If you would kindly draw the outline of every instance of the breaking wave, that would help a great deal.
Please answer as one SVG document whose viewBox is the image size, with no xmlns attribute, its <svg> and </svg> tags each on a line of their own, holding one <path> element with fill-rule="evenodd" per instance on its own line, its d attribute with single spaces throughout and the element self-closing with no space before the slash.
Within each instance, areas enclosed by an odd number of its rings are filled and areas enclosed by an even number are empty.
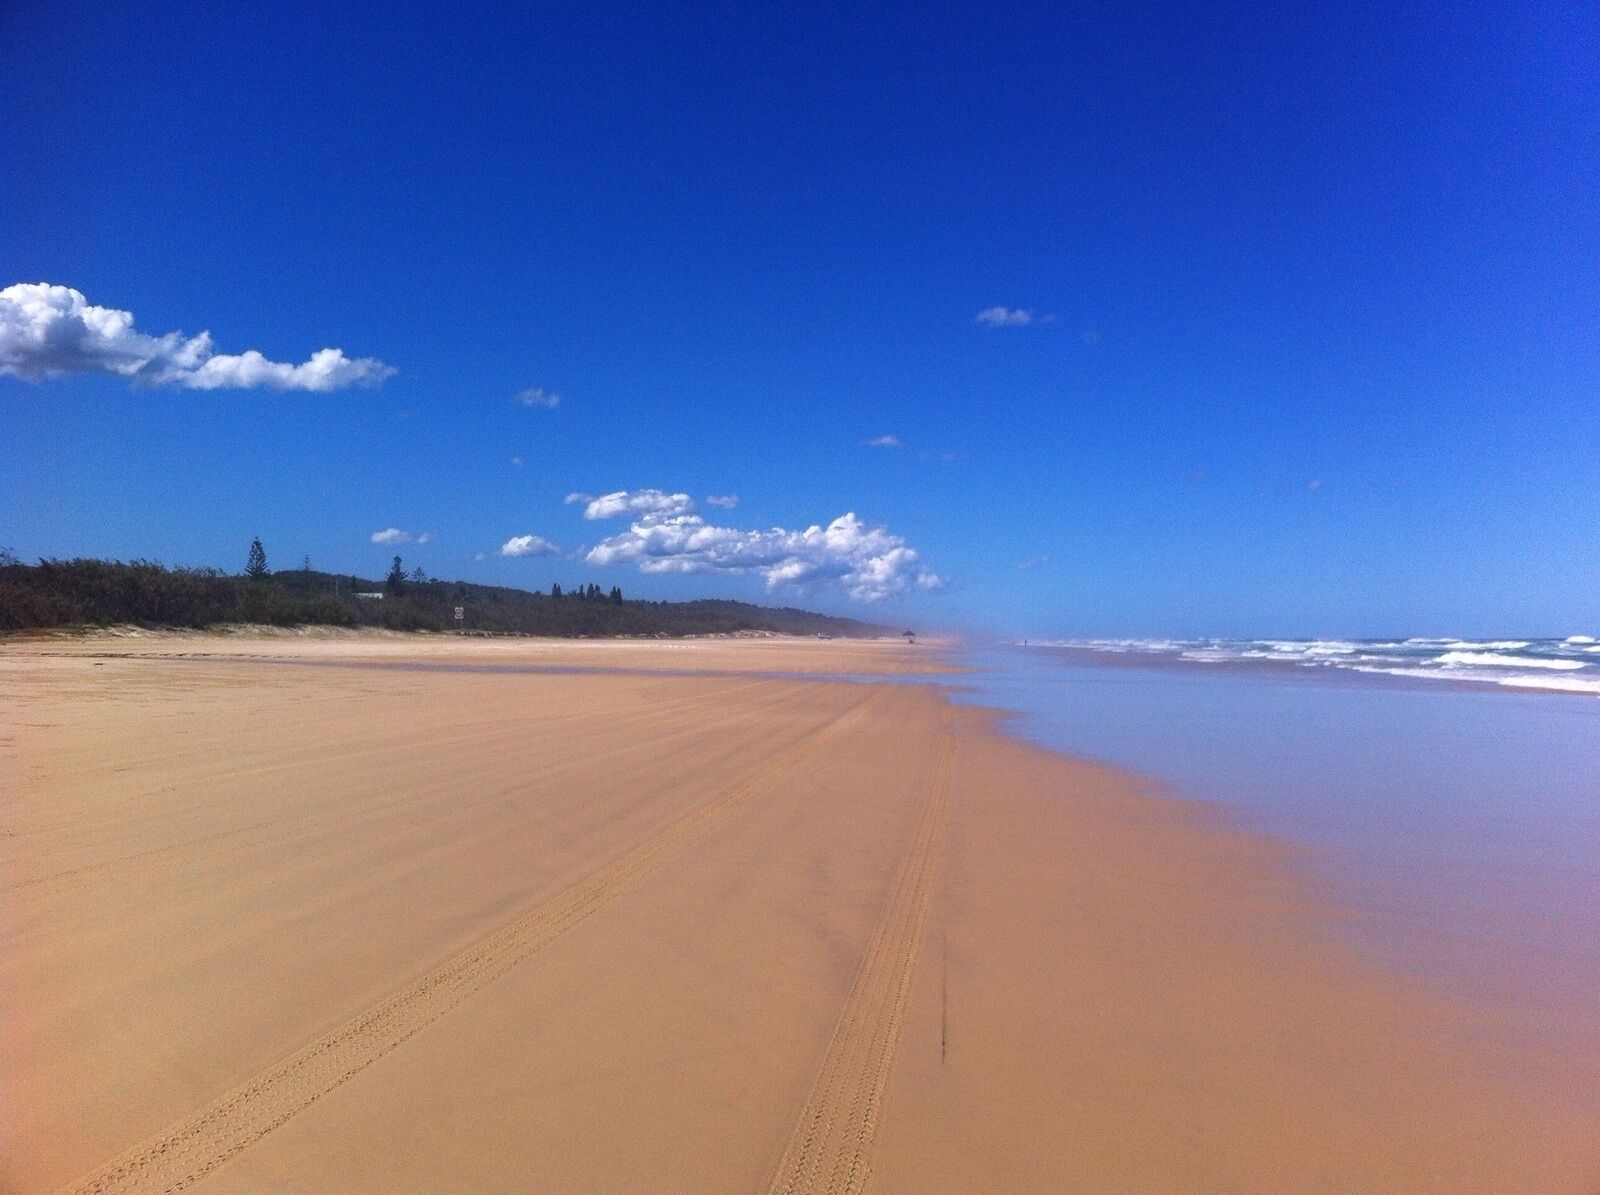
<svg viewBox="0 0 1600 1195">
<path fill-rule="evenodd" d="M 1552 659 L 1519 655 L 1499 655 L 1485 652 L 1469 651 L 1451 651 L 1436 657 L 1433 662 L 1444 665 L 1464 665 L 1536 668 L 1559 670 L 1579 669 L 1587 665 L 1581 660 Z M 1518 647 L 1527 647 L 1526 643 Z"/>
<path fill-rule="evenodd" d="M 1066 639 L 1026 641 L 1022 646 L 1068 649 L 1130 659 L 1165 660 L 1194 665 L 1223 665 L 1334 670 L 1525 689 L 1600 695 L 1600 640 L 1581 633 L 1563 638 L 1492 639 L 1476 640 L 1446 637 L 1419 637 L 1381 640 L 1207 639 Z"/>
</svg>

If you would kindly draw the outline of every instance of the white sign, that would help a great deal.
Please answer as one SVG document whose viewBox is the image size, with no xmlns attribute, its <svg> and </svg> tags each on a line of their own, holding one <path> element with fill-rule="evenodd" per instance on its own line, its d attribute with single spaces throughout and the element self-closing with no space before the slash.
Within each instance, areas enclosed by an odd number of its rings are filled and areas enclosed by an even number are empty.
<svg viewBox="0 0 1600 1195">
<path fill-rule="evenodd" d="M 458 621 L 464 620 L 464 607 L 458 606 L 454 608 L 454 618 Z"/>
</svg>

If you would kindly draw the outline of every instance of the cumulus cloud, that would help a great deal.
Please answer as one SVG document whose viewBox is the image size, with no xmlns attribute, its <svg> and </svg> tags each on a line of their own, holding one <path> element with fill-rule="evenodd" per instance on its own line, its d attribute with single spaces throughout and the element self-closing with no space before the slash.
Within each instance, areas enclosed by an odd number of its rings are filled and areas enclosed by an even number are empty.
<svg viewBox="0 0 1600 1195">
<path fill-rule="evenodd" d="M 981 310 L 975 317 L 975 322 L 990 327 L 1017 327 L 1031 325 L 1037 318 L 1031 309 L 1011 308 L 1002 305 L 998 305 Z"/>
<path fill-rule="evenodd" d="M 584 518 L 591 520 L 598 520 L 628 516 L 644 522 L 649 522 L 695 514 L 698 508 L 687 493 L 668 493 L 659 489 L 648 488 L 628 491 L 618 491 L 594 497 L 588 495 L 568 494 L 566 503 L 585 502 Z"/>
<path fill-rule="evenodd" d="M 29 380 L 71 373 L 103 373 L 127 378 L 147 386 L 175 385 L 193 389 L 256 388 L 326 392 L 354 385 L 375 385 L 395 373 L 393 368 L 373 358 L 349 358 L 338 348 L 321 348 L 300 364 L 274 362 L 253 349 L 240 354 L 217 354 L 208 331 L 188 338 L 177 332 L 154 336 L 135 330 L 132 312 L 91 305 L 80 291 L 63 286 L 42 283 L 13 285 L 0 290 L 0 371 Z"/>
<path fill-rule="evenodd" d="M 706 505 L 713 507 L 725 509 L 731 509 L 737 506 L 739 501 L 737 494 L 707 496 L 705 500 Z"/>
<path fill-rule="evenodd" d="M 863 441 L 864 446 L 888 448 L 897 448 L 903 445 L 900 438 L 891 434 L 885 434 Z"/>
<path fill-rule="evenodd" d="M 515 401 L 522 406 L 533 408 L 556 408 L 560 402 L 560 396 L 539 387 L 532 387 L 519 392 L 515 397 Z"/>
<path fill-rule="evenodd" d="M 917 590 L 942 588 L 943 580 L 922 565 L 918 553 L 886 528 L 870 526 L 849 512 L 825 526 L 814 525 L 802 530 L 747 530 L 711 525 L 695 513 L 635 520 L 626 532 L 606 539 L 588 551 L 584 559 L 595 565 L 632 563 L 645 573 L 752 573 L 762 577 L 769 591 L 787 587 L 810 589 L 836 585 L 857 601 L 875 601 Z"/>
<path fill-rule="evenodd" d="M 528 534 L 513 537 L 507 540 L 498 551 L 498 555 L 505 557 L 518 557 L 539 556 L 556 554 L 560 550 L 557 545 L 538 535 Z"/>
</svg>

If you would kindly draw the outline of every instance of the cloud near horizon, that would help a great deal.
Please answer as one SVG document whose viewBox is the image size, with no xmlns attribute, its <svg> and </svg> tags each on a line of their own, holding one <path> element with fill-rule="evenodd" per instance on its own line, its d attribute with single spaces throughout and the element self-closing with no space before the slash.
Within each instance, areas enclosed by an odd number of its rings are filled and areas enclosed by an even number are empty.
<svg viewBox="0 0 1600 1195">
<path fill-rule="evenodd" d="M 437 537 L 431 532 L 424 532 L 414 535 L 410 532 L 397 528 L 391 527 L 371 533 L 370 542 L 377 545 L 397 545 L 414 543 L 420 545 L 427 544 Z"/>
<path fill-rule="evenodd" d="M 1036 317 L 1032 309 L 1010 308 L 998 305 L 981 310 L 975 317 L 975 322 L 992 327 L 1015 327 L 1026 326 L 1035 322 Z"/>
<path fill-rule="evenodd" d="M 503 557 L 523 557 L 553 555 L 560 551 L 559 546 L 541 536 L 530 534 L 511 537 L 498 549 L 497 554 Z"/>
<path fill-rule="evenodd" d="M 598 496 L 576 493 L 568 494 L 564 501 L 568 504 L 585 503 L 583 517 L 589 521 L 629 516 L 649 521 L 697 513 L 698 506 L 686 492 L 668 493 L 659 489 L 647 488 L 630 491 L 617 491 Z"/>
<path fill-rule="evenodd" d="M 92 305 L 80 291 L 64 286 L 41 283 L 13 285 L 0 290 L 0 372 L 32 381 L 63 374 L 96 373 L 122 377 L 144 386 L 174 385 L 199 390 L 259 388 L 325 392 L 356 385 L 377 385 L 397 371 L 375 358 L 349 358 L 338 348 L 321 348 L 300 365 L 271 361 L 254 349 L 236 355 L 215 353 L 209 331 L 188 338 L 177 332 L 154 336 L 135 330 L 132 312 Z"/>
<path fill-rule="evenodd" d="M 902 446 L 902 441 L 898 436 L 891 434 L 885 434 L 862 441 L 863 446 L 887 448 L 897 448 Z"/>
<path fill-rule="evenodd" d="M 636 517 L 626 532 L 607 538 L 584 554 L 585 561 L 598 566 L 632 563 L 644 573 L 753 573 L 762 577 L 769 592 L 783 588 L 808 590 L 837 585 L 854 600 L 870 602 L 911 592 L 942 589 L 944 580 L 923 566 L 918 553 L 886 528 L 870 526 L 848 511 L 824 527 L 816 524 L 799 531 L 776 527 L 766 530 L 745 530 L 709 524 L 697 514 L 685 495 L 654 490 L 624 491 L 590 500 L 585 518 L 604 518 L 632 514 Z"/>
</svg>

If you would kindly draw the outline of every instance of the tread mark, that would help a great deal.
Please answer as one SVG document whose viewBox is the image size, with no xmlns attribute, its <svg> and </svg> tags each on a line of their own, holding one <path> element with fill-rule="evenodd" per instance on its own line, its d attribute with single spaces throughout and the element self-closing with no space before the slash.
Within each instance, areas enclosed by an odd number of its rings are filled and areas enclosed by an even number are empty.
<svg viewBox="0 0 1600 1195">
<path fill-rule="evenodd" d="M 178 1191 L 196 1182 L 374 1063 L 518 964 L 633 886 L 667 857 L 726 819 L 777 776 L 857 720 L 879 697 L 874 694 L 776 757 L 767 767 L 716 800 L 684 816 L 653 837 L 499 929 L 470 945 L 410 984 L 352 1018 L 149 1140 L 132 1148 L 67 1189 L 75 1193 Z"/>
<path fill-rule="evenodd" d="M 767 1189 L 769 1195 L 855 1195 L 864 1189 L 869 1173 L 868 1159 L 909 998 L 912 976 L 929 902 L 937 846 L 950 798 L 955 741 L 947 728 L 934 781 L 911 846 L 882 919 L 869 944 L 824 1055 L 822 1065 L 780 1163 Z"/>
<path fill-rule="evenodd" d="M 227 856 L 248 851 L 275 835 L 290 840 L 326 832 L 320 824 L 296 827 L 278 819 L 267 819 L 204 836 L 22 880 L 0 888 L 0 898 L 10 903 L 30 903 L 77 890 L 86 890 L 108 880 L 125 882 L 130 879 L 160 875 L 162 864 L 189 851 L 210 865 Z M 688 700 L 663 703 L 631 724 L 644 728 L 670 722 L 673 714 Z M 393 814 L 400 806 L 382 806 L 365 809 L 359 816 L 371 819 Z M 730 694 L 760 685 L 758 680 L 726 690 Z M 242 840 L 204 854 L 199 853 L 216 844 L 231 840 Z M 342 757 L 347 761 L 357 753 L 348 752 Z"/>
</svg>

